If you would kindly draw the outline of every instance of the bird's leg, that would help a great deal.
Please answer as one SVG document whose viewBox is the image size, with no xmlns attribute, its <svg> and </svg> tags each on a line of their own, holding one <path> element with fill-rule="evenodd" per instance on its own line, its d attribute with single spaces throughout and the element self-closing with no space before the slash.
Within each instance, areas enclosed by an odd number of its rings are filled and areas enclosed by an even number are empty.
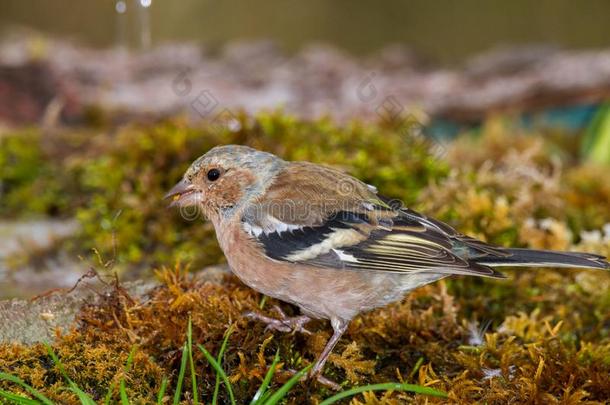
<svg viewBox="0 0 610 405">
<path fill-rule="evenodd" d="M 318 358 L 315 363 L 309 374 L 310 378 L 315 378 L 322 382 L 320 378 L 324 379 L 321 375 L 322 370 L 329 356 L 337 343 L 341 337 L 348 327 L 349 321 L 342 320 L 337 318 L 332 318 L 331 322 L 334 332 L 332 336 L 327 343 L 323 351 Z"/>
<path fill-rule="evenodd" d="M 335 382 L 324 377 L 321 373 L 326 362 L 333 349 L 347 328 L 349 321 L 348 321 L 335 318 L 330 320 L 334 331 L 332 336 L 328 341 L 323 351 L 317 359 L 313 367 L 309 373 L 308 378 L 316 380 L 323 385 L 327 386 L 337 391 L 341 389 L 340 385 Z M 290 370 L 293 374 L 297 371 Z"/>
<path fill-rule="evenodd" d="M 316 378 L 317 382 L 323 385 L 336 391 L 340 391 L 341 390 L 341 386 L 335 382 L 319 374 Z M 286 369 L 287 373 L 292 376 L 296 375 L 299 371 L 292 369 Z M 301 378 L 301 381 L 305 381 L 310 378 L 309 375 L 308 375 Z"/>
<path fill-rule="evenodd" d="M 287 317 L 280 307 L 274 304 L 273 309 L 279 314 L 279 319 L 271 318 L 256 312 L 249 312 L 245 314 L 246 317 L 260 321 L 266 324 L 266 330 L 275 330 L 283 332 L 300 332 L 306 334 L 310 334 L 312 333 L 303 326 L 311 320 L 308 316 L 302 315 L 294 317 Z"/>
</svg>

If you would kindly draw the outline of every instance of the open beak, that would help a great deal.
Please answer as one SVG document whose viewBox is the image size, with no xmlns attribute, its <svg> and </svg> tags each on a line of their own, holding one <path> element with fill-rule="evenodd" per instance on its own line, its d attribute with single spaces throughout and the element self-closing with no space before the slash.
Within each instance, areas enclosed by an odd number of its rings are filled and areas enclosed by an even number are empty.
<svg viewBox="0 0 610 405">
<path fill-rule="evenodd" d="M 188 197 L 196 191 L 193 185 L 183 179 L 172 188 L 162 199 L 173 199 L 167 207 L 172 207 L 176 206 L 181 205 L 188 200 L 187 196 Z"/>
</svg>

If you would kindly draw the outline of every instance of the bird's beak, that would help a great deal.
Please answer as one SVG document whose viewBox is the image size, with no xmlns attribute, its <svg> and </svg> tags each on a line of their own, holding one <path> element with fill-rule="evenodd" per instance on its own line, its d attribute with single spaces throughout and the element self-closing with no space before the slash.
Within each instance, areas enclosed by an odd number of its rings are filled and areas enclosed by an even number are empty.
<svg viewBox="0 0 610 405">
<path fill-rule="evenodd" d="M 174 186 L 162 199 L 172 199 L 168 207 L 173 207 L 179 205 L 183 205 L 186 196 L 190 195 L 196 191 L 194 186 L 185 180 L 183 179 Z"/>
</svg>

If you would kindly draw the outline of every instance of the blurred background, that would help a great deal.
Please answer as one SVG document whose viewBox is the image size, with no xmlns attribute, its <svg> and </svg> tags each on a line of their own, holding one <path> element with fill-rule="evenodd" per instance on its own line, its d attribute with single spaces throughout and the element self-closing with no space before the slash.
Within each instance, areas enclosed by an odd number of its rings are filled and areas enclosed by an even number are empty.
<svg viewBox="0 0 610 405">
<path fill-rule="evenodd" d="M 499 244 L 565 248 L 610 242 L 608 187 L 604 180 L 610 161 L 610 3 L 602 0 L 577 3 L 568 0 L 495 2 L 357 1 L 247 1 L 59 0 L 52 2 L 3 0 L 0 11 L 0 297 L 28 296 L 56 287 L 70 287 L 90 267 L 132 278 L 148 277 L 154 268 L 183 260 L 197 269 L 223 261 L 209 224 L 195 223 L 165 209 L 159 197 L 178 179 L 191 160 L 218 143 L 243 143 L 270 150 L 287 158 L 313 160 L 335 165 L 380 186 L 383 192 L 436 215 L 477 236 Z M 504 226 L 489 229 L 492 218 L 508 206 Z M 464 212 L 459 206 L 477 207 L 481 209 Z M 433 203 L 435 199 L 452 202 L 447 206 Z M 501 180 L 510 172 L 514 182 Z"/>
<path fill-rule="evenodd" d="M 0 6 L 0 23 L 4 26 L 26 26 L 45 34 L 76 40 L 91 46 L 104 47 L 127 45 L 135 48 L 173 41 L 187 41 L 210 47 L 223 47 L 227 42 L 236 40 L 271 39 L 286 51 L 295 52 L 313 42 L 332 44 L 354 55 L 368 55 L 392 43 L 404 44 L 423 56 L 440 63 L 457 64 L 478 53 L 503 45 L 528 45 L 534 43 L 545 43 L 575 49 L 607 48 L 610 35 L 607 18 L 610 13 L 610 4 L 602 0 L 585 1 L 577 7 L 569 0 L 490 2 L 471 0 L 456 2 L 431 3 L 423 0 L 389 0 L 380 5 L 370 1 L 332 1 L 315 0 L 310 2 L 272 0 L 257 4 L 240 1 L 186 0 L 176 3 L 148 0 L 95 0 L 84 2 L 73 0 L 59 0 L 52 3 L 32 0 L 16 1 L 6 0 Z"/>
</svg>

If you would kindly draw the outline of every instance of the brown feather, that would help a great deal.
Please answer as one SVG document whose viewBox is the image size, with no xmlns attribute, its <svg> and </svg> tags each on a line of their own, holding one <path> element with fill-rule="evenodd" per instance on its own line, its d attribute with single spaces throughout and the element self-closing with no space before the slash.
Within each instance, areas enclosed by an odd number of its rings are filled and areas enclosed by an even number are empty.
<svg viewBox="0 0 610 405">
<path fill-rule="evenodd" d="M 317 165 L 307 162 L 294 162 L 287 165 L 276 177 L 273 183 L 257 203 L 261 210 L 283 222 L 288 223 L 307 226 L 315 226 L 320 225 L 332 214 L 341 211 L 346 211 L 370 214 L 364 204 L 371 201 L 381 202 L 366 184 L 346 174 L 334 169 Z M 377 221 L 377 214 L 373 214 L 371 220 L 374 225 Z M 391 211 L 383 215 L 392 215 Z"/>
</svg>

